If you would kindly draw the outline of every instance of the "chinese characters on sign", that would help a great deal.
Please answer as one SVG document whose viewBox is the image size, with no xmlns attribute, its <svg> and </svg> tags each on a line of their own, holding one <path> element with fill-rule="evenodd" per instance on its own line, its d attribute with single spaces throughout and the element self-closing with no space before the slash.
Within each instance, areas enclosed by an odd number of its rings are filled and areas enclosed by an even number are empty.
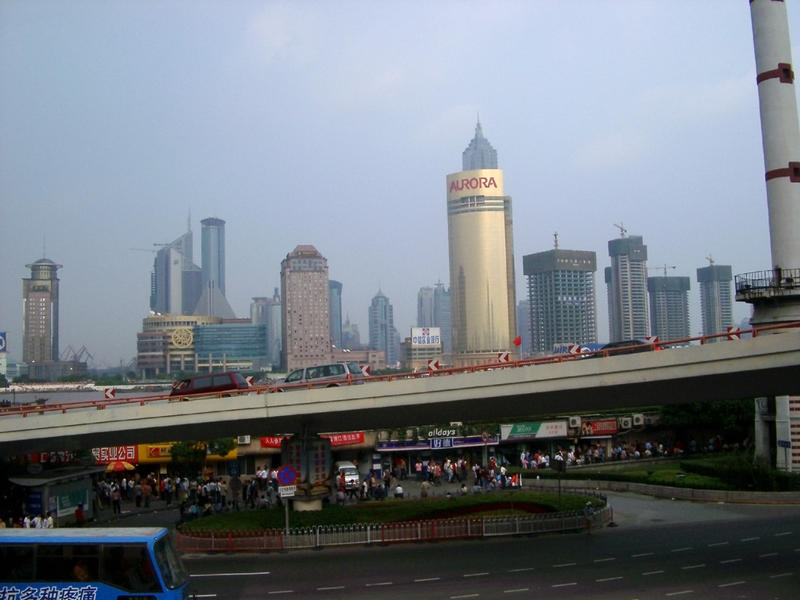
<svg viewBox="0 0 800 600">
<path fill-rule="evenodd" d="M 133 463 L 138 462 L 138 447 L 135 445 L 130 445 L 126 446 L 118 446 L 95 448 L 91 450 L 97 464 L 108 464 L 117 461 L 125 461 Z"/>
</svg>

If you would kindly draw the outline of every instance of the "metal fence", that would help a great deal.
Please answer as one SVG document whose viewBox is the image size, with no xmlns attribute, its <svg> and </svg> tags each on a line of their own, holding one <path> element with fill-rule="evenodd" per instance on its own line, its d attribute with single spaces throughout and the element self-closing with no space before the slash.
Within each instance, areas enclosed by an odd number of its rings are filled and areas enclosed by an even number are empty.
<svg viewBox="0 0 800 600">
<path fill-rule="evenodd" d="M 284 551 L 306 549 L 319 549 L 332 546 L 385 544 L 524 535 L 576 531 L 604 526 L 614 519 L 611 506 L 596 510 L 590 522 L 582 511 L 480 518 L 441 519 L 395 523 L 324 526 L 290 529 L 288 535 L 283 530 L 271 530 L 249 533 L 216 533 L 194 534 L 178 532 L 175 537 L 178 550 L 185 553 L 255 551 Z"/>
</svg>

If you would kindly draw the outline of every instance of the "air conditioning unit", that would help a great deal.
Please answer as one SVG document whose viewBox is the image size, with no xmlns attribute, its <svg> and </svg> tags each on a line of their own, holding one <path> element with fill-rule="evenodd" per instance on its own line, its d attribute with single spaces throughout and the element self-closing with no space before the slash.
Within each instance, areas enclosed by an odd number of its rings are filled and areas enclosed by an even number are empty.
<svg viewBox="0 0 800 600">
<path fill-rule="evenodd" d="M 631 429 L 632 425 L 632 418 L 630 417 L 620 417 L 618 421 L 619 421 L 619 425 L 620 429 Z"/>
<path fill-rule="evenodd" d="M 634 414 L 632 417 L 632 423 L 634 427 L 639 427 L 644 426 L 644 415 L 642 414 Z"/>
<path fill-rule="evenodd" d="M 238 445 L 249 445 L 251 441 L 251 436 L 249 435 L 241 435 L 237 437 L 237 441 Z"/>
<path fill-rule="evenodd" d="M 569 428 L 580 428 L 581 426 L 581 417 L 577 416 L 571 416 L 568 418 Z"/>
<path fill-rule="evenodd" d="M 646 415 L 644 420 L 645 424 L 645 425 L 652 426 L 659 425 L 660 423 L 660 416 L 658 415 Z"/>
</svg>

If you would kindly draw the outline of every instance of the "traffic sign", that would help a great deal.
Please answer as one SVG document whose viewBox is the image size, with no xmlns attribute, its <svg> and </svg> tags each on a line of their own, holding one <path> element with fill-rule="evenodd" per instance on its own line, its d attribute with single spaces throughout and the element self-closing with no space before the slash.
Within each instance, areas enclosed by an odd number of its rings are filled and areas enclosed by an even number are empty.
<svg viewBox="0 0 800 600">
<path fill-rule="evenodd" d="M 111 399 L 115 398 L 116 394 L 116 392 L 115 388 L 111 387 L 109 388 L 105 388 L 104 393 L 105 399 Z"/>
<path fill-rule="evenodd" d="M 370 365 L 364 365 L 359 367 L 361 371 L 364 376 L 369 376 L 370 374 Z"/>
<path fill-rule="evenodd" d="M 283 486 L 279 486 L 278 490 L 281 497 L 294 497 L 296 492 L 296 485 L 285 485 Z"/>
<path fill-rule="evenodd" d="M 777 444 L 778 444 L 779 447 L 788 448 L 792 447 L 791 446 L 791 442 L 788 440 L 778 440 Z"/>
<path fill-rule="evenodd" d="M 253 387 L 254 383 L 254 377 L 251 375 L 249 375 L 244 377 L 249 387 Z"/>
<path fill-rule="evenodd" d="M 437 360 L 428 360 L 428 362 L 427 367 L 429 371 L 437 371 L 439 368 L 439 361 Z"/>
<path fill-rule="evenodd" d="M 569 354 L 574 355 L 581 354 L 584 350 L 581 345 L 575 344 L 570 344 L 568 347 L 568 352 Z"/>
<path fill-rule="evenodd" d="M 283 486 L 289 486 L 295 483 L 296 479 L 296 471 L 291 465 L 285 465 L 279 468 L 277 475 L 278 482 Z"/>
<path fill-rule="evenodd" d="M 740 339 L 741 328 L 736 327 L 727 327 L 727 340 L 736 340 Z"/>
<path fill-rule="evenodd" d="M 509 353 L 507 352 L 499 352 L 497 355 L 498 362 L 503 363 L 508 363 L 509 361 Z"/>
</svg>

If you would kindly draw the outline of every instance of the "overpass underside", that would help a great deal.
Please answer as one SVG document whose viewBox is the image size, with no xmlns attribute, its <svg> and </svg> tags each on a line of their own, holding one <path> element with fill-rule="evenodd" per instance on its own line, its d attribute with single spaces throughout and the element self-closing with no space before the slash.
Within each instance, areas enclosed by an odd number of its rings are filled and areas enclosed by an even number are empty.
<svg viewBox="0 0 800 600">
<path fill-rule="evenodd" d="M 621 408 L 728 399 L 800 394 L 800 331 L 793 331 L 722 343 L 603 358 L 580 358 L 563 362 L 379 382 L 328 389 L 302 390 L 280 393 L 261 390 L 225 398 L 198 398 L 178 403 L 164 399 L 102 409 L 93 408 L 0 417 L 0 444 L 3 454 L 179 440 L 198 440 L 246 434 L 257 436 L 348 431 L 442 424 L 454 421 L 505 422 L 532 417 L 594 413 Z"/>
</svg>

